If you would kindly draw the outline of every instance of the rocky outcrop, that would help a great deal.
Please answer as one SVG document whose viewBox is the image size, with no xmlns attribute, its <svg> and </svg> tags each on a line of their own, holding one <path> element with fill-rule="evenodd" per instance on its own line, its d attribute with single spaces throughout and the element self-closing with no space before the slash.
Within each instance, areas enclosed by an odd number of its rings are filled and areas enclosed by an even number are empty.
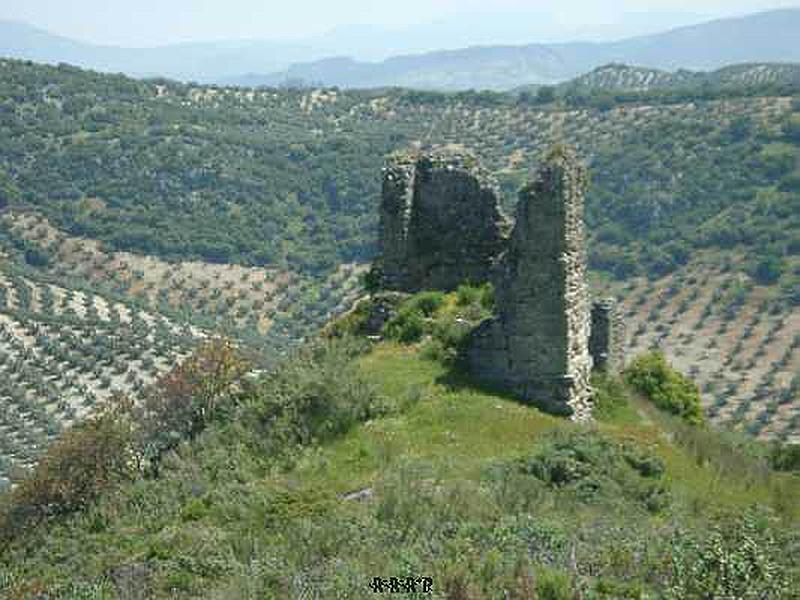
<svg viewBox="0 0 800 600">
<path fill-rule="evenodd" d="M 591 332 L 589 348 L 595 370 L 618 373 L 624 368 L 624 345 L 625 331 L 623 319 L 618 303 L 612 297 L 592 304 L 591 323 Z"/>
<path fill-rule="evenodd" d="M 377 266 L 383 289 L 412 292 L 428 289 L 452 290 L 463 282 L 482 283 L 488 281 L 493 268 L 506 244 L 510 225 L 500 210 L 498 188 L 488 172 L 481 168 L 474 156 L 466 152 L 441 149 L 425 153 L 405 153 L 392 156 L 383 171 L 382 203 L 380 218 L 380 259 Z"/>
<path fill-rule="evenodd" d="M 590 312 L 586 270 L 586 250 L 583 220 L 584 193 L 587 183 L 587 173 L 572 151 L 559 147 L 552 151 L 531 182 L 521 190 L 515 224 L 508 249 L 498 265 L 494 279 L 496 293 L 497 315 L 481 324 L 471 335 L 465 357 L 471 370 L 480 380 L 505 389 L 552 412 L 568 415 L 577 420 L 589 419 L 591 414 L 591 393 L 589 383 L 591 360 L 589 352 Z"/>
</svg>

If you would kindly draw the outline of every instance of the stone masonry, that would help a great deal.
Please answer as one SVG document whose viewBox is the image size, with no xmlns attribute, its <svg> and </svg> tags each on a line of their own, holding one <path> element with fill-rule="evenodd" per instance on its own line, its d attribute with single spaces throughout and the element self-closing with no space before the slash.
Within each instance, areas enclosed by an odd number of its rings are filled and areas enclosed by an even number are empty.
<svg viewBox="0 0 800 600">
<path fill-rule="evenodd" d="M 624 345 L 625 329 L 622 315 L 617 302 L 612 297 L 592 304 L 591 323 L 591 332 L 589 347 L 593 360 L 594 369 L 615 373 L 620 372 L 624 366 Z"/>
<path fill-rule="evenodd" d="M 590 313 L 586 268 L 586 250 L 583 221 L 583 200 L 588 174 L 571 150 L 559 147 L 552 151 L 531 182 L 521 189 L 515 224 L 507 252 L 503 256 L 495 273 L 497 315 L 478 326 L 467 343 L 466 359 L 471 371 L 481 380 L 507 390 L 552 412 L 567 415 L 576 420 L 585 420 L 591 417 L 591 392 L 589 382 L 592 360 L 589 353 Z"/>
<path fill-rule="evenodd" d="M 497 388 L 504 389 L 551 412 L 582 420 L 591 418 L 591 393 L 589 381 L 591 367 L 616 373 L 624 366 L 624 326 L 614 299 L 597 302 L 590 307 L 586 271 L 586 246 L 583 221 L 583 200 L 588 178 L 585 168 L 570 148 L 554 147 L 530 183 L 521 189 L 514 228 L 500 211 L 499 194 L 493 180 L 469 152 L 449 150 L 392 155 L 383 171 L 383 199 L 380 217 L 380 256 L 376 268 L 382 288 L 406 293 L 428 289 L 451 290 L 463 282 L 482 283 L 490 280 L 495 286 L 497 313 L 470 333 L 463 356 L 475 377 Z"/>
<path fill-rule="evenodd" d="M 463 151 L 441 149 L 429 152 L 397 154 L 391 157 L 383 171 L 382 203 L 380 217 L 380 258 L 378 265 L 382 288 L 410 292 L 428 289 L 452 290 L 463 282 L 480 283 L 487 282 L 498 257 L 506 245 L 510 224 L 499 208 L 498 188 L 488 172 L 481 168 L 473 155 Z"/>
</svg>

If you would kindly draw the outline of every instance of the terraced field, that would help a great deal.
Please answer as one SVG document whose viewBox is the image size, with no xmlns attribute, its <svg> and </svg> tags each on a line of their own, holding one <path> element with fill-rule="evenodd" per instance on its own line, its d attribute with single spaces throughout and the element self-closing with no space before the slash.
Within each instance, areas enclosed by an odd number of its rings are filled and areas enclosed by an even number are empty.
<svg viewBox="0 0 800 600">
<path fill-rule="evenodd" d="M 628 356 L 656 348 L 661 349 L 678 369 L 694 378 L 700 386 L 706 411 L 713 424 L 728 428 L 743 429 L 761 438 L 774 438 L 800 442 L 800 312 L 786 308 L 776 297 L 774 288 L 756 285 L 750 278 L 735 269 L 736 257 L 729 257 L 727 264 L 714 264 L 719 261 L 698 261 L 671 275 L 652 282 L 642 279 L 633 280 L 624 285 L 598 286 L 597 294 L 614 293 L 621 299 L 625 313 Z"/>
<path fill-rule="evenodd" d="M 155 257 L 123 252 L 106 251 L 99 241 L 67 235 L 54 227 L 45 218 L 35 214 L 9 211 L 0 217 L 14 237 L 31 242 L 54 258 L 44 272 L 63 281 L 81 281 L 138 302 L 148 309 L 177 316 L 182 321 L 191 322 L 222 333 L 268 335 L 278 321 L 278 329 L 297 334 L 321 325 L 350 305 L 360 289 L 358 281 L 367 266 L 356 264 L 343 264 L 333 273 L 321 281 L 313 281 L 304 276 L 272 268 L 248 267 L 232 264 L 218 264 L 195 261 L 168 262 Z"/>
<path fill-rule="evenodd" d="M 46 444 L 64 428 L 84 417 L 116 393 L 134 394 L 177 364 L 205 334 L 195 327 L 180 325 L 161 315 L 148 312 L 124 303 L 110 301 L 101 295 L 83 293 L 0 271 L 0 479 L 4 479 L 31 465 Z"/>
</svg>

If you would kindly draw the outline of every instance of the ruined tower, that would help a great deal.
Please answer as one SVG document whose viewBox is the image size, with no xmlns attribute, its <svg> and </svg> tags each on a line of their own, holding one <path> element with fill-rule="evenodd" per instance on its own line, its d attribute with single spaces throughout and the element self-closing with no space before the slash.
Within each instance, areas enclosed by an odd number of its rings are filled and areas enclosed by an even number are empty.
<svg viewBox="0 0 800 600">
<path fill-rule="evenodd" d="M 583 205 L 587 179 L 586 170 L 571 150 L 560 147 L 552 151 L 531 182 L 521 189 L 515 224 L 508 249 L 498 266 L 494 279 L 496 293 L 497 315 L 481 324 L 473 333 L 469 341 L 466 358 L 471 370 L 479 379 L 508 390 L 552 412 L 568 415 L 577 420 L 589 419 L 591 411 L 591 393 L 589 383 L 591 360 L 589 352 L 590 313 L 586 268 L 586 249 L 583 220 Z"/>
<path fill-rule="evenodd" d="M 380 259 L 378 265 L 383 288 L 411 292 L 427 289 L 453 290 L 463 282 L 480 283 L 488 281 L 498 256 L 506 245 L 510 224 L 499 209 L 498 187 L 488 172 L 481 168 L 474 156 L 462 150 L 441 149 L 425 153 L 404 153 L 391 156 L 383 172 L 382 203 L 380 217 Z"/>
</svg>

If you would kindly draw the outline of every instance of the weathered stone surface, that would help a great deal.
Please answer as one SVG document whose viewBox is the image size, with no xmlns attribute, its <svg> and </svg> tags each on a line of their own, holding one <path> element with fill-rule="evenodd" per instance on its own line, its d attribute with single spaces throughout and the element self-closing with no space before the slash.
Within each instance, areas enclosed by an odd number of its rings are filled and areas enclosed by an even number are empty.
<svg viewBox="0 0 800 600">
<path fill-rule="evenodd" d="M 624 367 L 624 342 L 625 334 L 624 323 L 619 306 L 613 298 L 609 298 L 593 303 L 591 317 L 591 332 L 589 347 L 595 369 L 615 373 L 620 372 Z"/>
<path fill-rule="evenodd" d="M 583 220 L 583 199 L 587 182 L 587 172 L 571 150 L 559 148 L 553 150 L 532 181 L 521 190 L 516 221 L 508 249 L 496 269 L 494 279 L 498 314 L 480 325 L 473 333 L 469 341 L 466 358 L 472 372 L 484 381 L 506 389 L 552 412 L 569 415 L 578 421 L 591 417 L 591 392 L 589 384 L 591 361 L 589 352 L 590 316 L 588 288 L 586 277 L 586 250 Z"/>
<path fill-rule="evenodd" d="M 497 186 L 487 171 L 481 168 L 474 156 L 464 151 L 439 150 L 420 154 L 398 154 L 390 158 L 383 172 L 382 204 L 380 218 L 380 258 L 378 264 L 382 286 L 386 289 L 412 292 L 428 289 L 452 290 L 463 282 L 482 283 L 488 281 L 492 270 L 507 241 L 510 224 L 500 210 Z"/>
</svg>

